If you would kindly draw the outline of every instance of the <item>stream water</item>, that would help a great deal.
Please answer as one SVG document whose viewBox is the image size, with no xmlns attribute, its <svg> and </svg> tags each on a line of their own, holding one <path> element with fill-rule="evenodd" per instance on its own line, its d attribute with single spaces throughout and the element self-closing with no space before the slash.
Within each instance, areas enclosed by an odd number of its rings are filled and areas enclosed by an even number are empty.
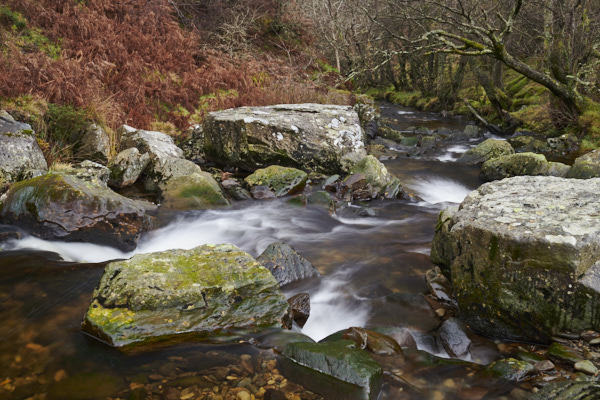
<svg viewBox="0 0 600 400">
<path fill-rule="evenodd" d="M 438 212 L 449 204 L 461 203 L 467 193 L 479 186 L 478 167 L 454 163 L 456 158 L 477 142 L 445 142 L 419 158 L 401 153 L 384 164 L 423 201 L 386 200 L 348 207 L 333 215 L 320 208 L 292 208 L 282 200 L 263 202 L 242 201 L 229 210 L 189 212 L 177 216 L 169 224 L 144 236 L 135 252 L 126 254 L 114 249 L 90 244 L 51 242 L 29 237 L 17 241 L 0 243 L 0 370 L 0 398 L 15 399 L 35 398 L 44 399 L 117 398 L 136 382 L 152 382 L 154 375 L 164 376 L 222 365 L 241 354 L 255 355 L 265 351 L 246 344 L 186 344 L 142 354 L 123 354 L 81 333 L 79 327 L 106 260 L 130 257 L 134 253 L 152 252 L 175 248 L 189 248 L 208 243 L 233 243 L 256 257 L 273 241 L 287 242 L 317 267 L 323 276 L 318 284 L 285 289 L 287 297 L 299 292 L 309 292 L 311 299 L 311 316 L 301 332 L 317 341 L 349 326 L 385 327 L 400 340 L 403 332 L 412 331 L 418 348 L 443 358 L 448 356 L 428 333 L 439 326 L 439 321 L 422 296 L 428 291 L 423 274 L 433 266 L 428 257 Z M 391 364 L 392 373 L 387 372 L 382 399 L 450 399 L 473 398 L 466 394 L 482 393 L 489 399 L 511 398 L 510 387 L 492 385 L 479 375 L 473 364 L 444 363 L 435 358 L 423 369 L 423 353 L 417 353 L 402 366 Z M 411 126 L 464 129 L 465 121 L 382 104 L 382 114 L 395 129 L 406 130 Z M 480 338 L 473 343 L 469 360 L 484 365 L 500 357 L 497 343 Z M 418 359 L 421 367 L 417 372 L 410 364 Z M 363 207 L 373 211 L 364 217 Z M 295 377 L 285 376 L 292 383 Z"/>
</svg>

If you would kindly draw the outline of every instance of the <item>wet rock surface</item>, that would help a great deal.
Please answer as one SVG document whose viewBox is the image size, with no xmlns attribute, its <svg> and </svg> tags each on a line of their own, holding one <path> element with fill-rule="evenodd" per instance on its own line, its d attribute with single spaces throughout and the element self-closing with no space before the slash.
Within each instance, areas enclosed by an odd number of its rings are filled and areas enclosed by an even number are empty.
<svg viewBox="0 0 600 400">
<path fill-rule="evenodd" d="M 295 251 L 292 247 L 285 243 L 281 242 L 275 242 L 268 246 L 262 254 L 256 260 L 270 271 L 281 287 L 291 283 L 301 280 L 320 277 L 320 273 L 310 262 Z"/>
<path fill-rule="evenodd" d="M 491 159 L 504 155 L 514 154 L 514 150 L 508 141 L 493 139 L 488 139 L 473 148 L 468 150 L 462 156 L 458 158 L 457 162 L 460 162 L 470 164 L 479 164 Z"/>
<path fill-rule="evenodd" d="M 563 331 L 576 333 L 600 327 L 594 313 L 600 299 L 599 246 L 598 237 L 600 208 L 596 194 L 600 188 L 600 179 L 582 181 L 548 177 L 519 177 L 483 185 L 477 190 L 470 193 L 455 214 L 441 220 L 432 247 L 432 259 L 451 270 L 452 281 L 462 319 L 476 331 L 494 337 L 541 342 L 547 342 L 552 335 Z"/>
<path fill-rule="evenodd" d="M 346 171 L 355 163 L 366 155 L 364 133 L 361 127 L 357 113 L 350 106 L 344 106 L 309 104 L 291 104 L 265 107 L 247 107 L 209 113 L 204 120 L 204 151 L 208 160 L 252 171 L 272 165 L 279 165 L 298 168 L 308 172 L 333 173 Z"/>
<path fill-rule="evenodd" d="M 16 225 L 43 239 L 58 239 L 68 241 L 83 241 L 111 246 L 124 250 L 134 249 L 142 232 L 145 219 L 145 210 L 134 201 L 118 194 L 107 188 L 80 179 L 70 175 L 55 173 L 16 183 L 8 193 L 0 215 L 5 223 Z"/>
<path fill-rule="evenodd" d="M 308 177 L 306 173 L 298 169 L 278 166 L 273 165 L 266 168 L 257 170 L 252 174 L 245 178 L 245 182 L 251 189 L 257 186 L 266 186 L 278 197 L 300 193 L 304 190 Z"/>
<path fill-rule="evenodd" d="M 569 171 L 566 176 L 568 178 L 583 179 L 587 179 L 596 177 L 600 177 L 600 150 L 595 150 L 586 154 L 575 159 L 574 163 Z"/>
<path fill-rule="evenodd" d="M 564 164 L 556 162 L 548 162 L 546 158 L 543 154 L 527 153 L 519 153 L 496 157 L 483 163 L 480 175 L 480 179 L 486 182 L 517 176 L 547 176 L 566 177 L 570 167 Z"/>
<path fill-rule="evenodd" d="M 82 329 L 115 347 L 129 346 L 189 336 L 222 329 L 238 330 L 259 327 L 279 327 L 288 309 L 288 305 L 273 276 L 249 255 L 232 245 L 203 245 L 190 250 L 172 250 L 164 252 L 134 255 L 131 259 L 108 264 L 97 288 L 94 292 L 91 304 L 85 316 Z"/>
<path fill-rule="evenodd" d="M 286 357 L 282 368 L 286 373 L 294 375 L 302 385 L 320 394 L 329 399 L 366 399 L 373 400 L 378 398 L 383 380 L 383 372 L 381 366 L 370 357 L 368 353 L 358 348 L 353 341 L 341 340 L 341 341 L 322 343 L 290 343 L 282 353 Z M 325 381 L 330 383 L 324 385 Z"/>
<path fill-rule="evenodd" d="M 228 207 L 231 205 L 222 191 L 218 183 L 210 173 L 200 171 L 192 174 L 169 179 L 167 182 L 160 185 L 160 200 L 161 206 L 167 209 L 180 210 L 180 211 L 187 210 L 208 209 Z"/>
</svg>

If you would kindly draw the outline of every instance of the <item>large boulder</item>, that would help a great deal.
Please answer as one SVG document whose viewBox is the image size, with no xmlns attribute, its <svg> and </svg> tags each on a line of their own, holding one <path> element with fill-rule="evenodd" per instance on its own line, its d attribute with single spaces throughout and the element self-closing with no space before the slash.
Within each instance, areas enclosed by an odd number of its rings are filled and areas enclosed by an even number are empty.
<svg viewBox="0 0 600 400">
<path fill-rule="evenodd" d="M 514 154 L 515 152 L 511 145 L 506 140 L 488 139 L 471 149 L 470 149 L 458 158 L 458 162 L 469 164 L 479 164 L 491 159 L 504 155 Z"/>
<path fill-rule="evenodd" d="M 586 179 L 596 177 L 600 177 L 600 149 L 598 150 L 594 150 L 575 159 L 573 164 L 565 177 L 569 178 L 582 179 Z"/>
<path fill-rule="evenodd" d="M 8 183 L 16 182 L 36 174 L 36 171 L 47 171 L 48 167 L 42 152 L 36 140 L 35 134 L 30 125 L 18 122 L 9 114 L 5 111 L 1 109 L 0 114 L 0 191 L 2 188 L 3 182 Z"/>
<path fill-rule="evenodd" d="M 82 241 L 112 246 L 127 251 L 134 249 L 142 232 L 145 215 L 145 210 L 133 200 L 124 197 L 105 187 L 99 186 L 67 174 L 54 173 L 15 183 L 9 191 L 0 211 L 0 216 L 3 223 L 16 225 L 43 239 L 74 241 Z"/>
<path fill-rule="evenodd" d="M 282 319 L 287 314 L 288 304 L 272 274 L 248 254 L 230 244 L 216 245 L 203 245 L 190 250 L 169 250 L 164 252 L 134 255 L 131 259 L 108 264 L 98 286 L 95 290 L 82 326 L 83 330 L 115 347 L 130 347 L 165 340 L 177 340 L 221 330 L 235 331 L 266 327 L 280 327 Z"/>
<path fill-rule="evenodd" d="M 252 174 L 245 178 L 245 182 L 251 188 L 258 186 L 266 186 L 278 197 L 300 193 L 304 190 L 308 177 L 306 173 L 298 169 L 278 166 L 273 165 L 266 168 L 257 170 Z"/>
<path fill-rule="evenodd" d="M 271 272 L 281 286 L 283 286 L 300 280 L 321 277 L 319 271 L 306 259 L 300 255 L 288 244 L 281 242 L 275 242 L 268 246 L 262 254 L 256 260 Z"/>
<path fill-rule="evenodd" d="M 300 342 L 287 344 L 283 354 L 286 358 L 282 364 L 283 372 L 290 376 L 294 376 L 294 380 L 310 390 L 317 392 L 328 399 L 338 400 L 376 400 L 380 393 L 383 380 L 383 369 L 366 351 L 362 350 L 351 340 L 340 340 L 331 342 L 317 343 Z"/>
<path fill-rule="evenodd" d="M 161 206 L 168 209 L 182 210 L 209 209 L 226 207 L 230 207 L 230 202 L 225 197 L 218 183 L 210 173 L 200 171 L 195 173 L 170 179 L 165 183 L 160 185 L 161 192 L 160 197 Z"/>
<path fill-rule="evenodd" d="M 110 177 L 108 183 L 111 187 L 120 188 L 126 187 L 134 184 L 151 161 L 148 153 L 141 154 L 137 148 L 133 147 L 122 151 L 118 154 L 109 162 L 108 167 L 110 171 Z"/>
<path fill-rule="evenodd" d="M 204 120 L 204 150 L 207 159 L 218 163 L 236 167 L 251 171 L 271 165 L 281 165 L 321 173 L 333 173 L 346 171 L 355 163 L 366 155 L 365 138 L 357 113 L 349 106 L 309 104 L 292 104 L 264 107 L 247 107 L 209 113 Z"/>
<path fill-rule="evenodd" d="M 501 156 L 491 159 L 483 163 L 480 173 L 480 179 L 487 182 L 517 176 L 523 176 L 527 175 L 536 176 L 550 176 L 565 177 L 569 171 L 570 167 L 564 164 L 556 162 L 548 162 L 545 156 L 541 154 L 529 153 L 526 152 Z"/>
<path fill-rule="evenodd" d="M 442 214 L 432 246 L 432 260 L 451 272 L 454 291 L 462 320 L 474 330 L 487 336 L 525 341 L 548 342 L 550 337 L 562 332 L 580 333 L 584 330 L 600 330 L 600 323 L 595 312 L 600 306 L 600 207 L 597 194 L 600 190 L 600 178 L 583 181 L 549 177 L 516 177 L 483 185 L 467 196 L 456 213 Z"/>
</svg>

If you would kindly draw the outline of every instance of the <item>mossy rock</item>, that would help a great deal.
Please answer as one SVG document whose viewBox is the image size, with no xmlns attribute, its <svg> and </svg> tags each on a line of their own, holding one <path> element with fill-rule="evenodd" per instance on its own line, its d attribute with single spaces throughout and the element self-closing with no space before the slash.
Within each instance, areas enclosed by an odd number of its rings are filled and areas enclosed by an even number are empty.
<svg viewBox="0 0 600 400">
<path fill-rule="evenodd" d="M 544 155 L 531 153 L 520 153 L 501 156 L 484 162 L 480 174 L 480 179 L 486 182 L 503 179 L 509 177 L 530 175 L 531 176 L 547 176 L 550 166 Z"/>
<path fill-rule="evenodd" d="M 595 150 L 577 158 L 573 164 L 566 177 L 576 179 L 587 179 L 596 177 L 600 177 L 600 150 Z"/>
<path fill-rule="evenodd" d="M 297 169 L 273 165 L 263 169 L 259 169 L 245 179 L 246 184 L 251 187 L 260 186 L 266 186 L 275 193 L 276 197 L 280 197 L 300 193 L 304 190 L 308 177 L 306 173 Z"/>
<path fill-rule="evenodd" d="M 108 263 L 98 286 L 95 290 L 82 326 L 83 330 L 115 347 L 131 347 L 161 341 L 171 341 L 193 337 L 197 339 L 218 330 L 236 330 L 281 326 L 281 320 L 287 313 L 288 305 L 273 275 L 248 254 L 232 245 L 203 245 L 190 250 L 171 250 L 162 252 L 136 255 L 128 260 Z"/>
<path fill-rule="evenodd" d="M 316 343 L 305 342 L 288 344 L 283 353 L 286 359 L 282 366 L 285 373 L 295 377 L 303 386 L 324 396 L 329 399 L 353 399 L 376 400 L 380 392 L 383 380 L 383 371 L 381 366 L 371 358 L 368 353 L 358 348 L 354 342 L 349 340 L 341 340 L 332 342 Z"/>
<path fill-rule="evenodd" d="M 487 366 L 485 370 L 488 374 L 498 379 L 509 381 L 520 381 L 531 375 L 533 375 L 535 371 L 534 367 L 531 363 L 511 358 L 507 358 L 496 361 Z"/>
<path fill-rule="evenodd" d="M 161 192 L 160 198 L 161 206 L 168 209 L 181 210 L 208 209 L 228 207 L 231 205 L 224 195 L 218 183 L 210 173 L 204 172 L 199 172 L 171 179 L 164 184 L 160 184 Z"/>
<path fill-rule="evenodd" d="M 531 136 L 522 135 L 520 136 L 514 136 L 507 139 L 507 140 L 517 153 L 531 152 L 536 153 L 549 153 L 551 149 L 547 142 L 543 141 Z"/>
<path fill-rule="evenodd" d="M 120 195 L 105 187 L 96 185 L 67 174 L 55 173 L 15 183 L 8 193 L 0 215 L 5 223 L 18 226 L 41 238 L 52 240 L 82 241 L 112 246 L 127 251 L 133 250 L 142 232 L 145 220 L 145 210 L 135 201 Z"/>
<path fill-rule="evenodd" d="M 583 382 L 561 381 L 559 382 L 552 382 L 540 389 L 540 391 L 531 396 L 528 400 L 588 400 L 600 398 L 600 384 L 596 382 Z"/>
<path fill-rule="evenodd" d="M 445 270 L 450 269 L 454 291 L 462 320 L 478 333 L 495 338 L 548 343 L 551 337 L 561 332 L 578 332 L 600 329 L 600 324 L 595 311 L 600 305 L 600 264 L 597 237 L 600 208 L 596 196 L 600 189 L 600 178 L 583 181 L 551 177 L 513 177 L 512 178 L 485 184 L 468 195 L 454 215 L 441 215 L 432 245 L 431 259 Z"/>
<path fill-rule="evenodd" d="M 509 155 L 515 152 L 511 145 L 507 141 L 494 139 L 488 139 L 471 149 L 470 149 L 458 158 L 457 162 L 469 164 L 479 164 L 503 155 Z"/>
</svg>

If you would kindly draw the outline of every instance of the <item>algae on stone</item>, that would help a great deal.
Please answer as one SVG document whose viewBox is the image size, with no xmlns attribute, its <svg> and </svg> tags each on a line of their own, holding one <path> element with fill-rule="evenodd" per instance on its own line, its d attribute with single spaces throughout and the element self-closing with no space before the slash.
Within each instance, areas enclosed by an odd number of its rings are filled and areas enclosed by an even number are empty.
<svg viewBox="0 0 600 400">
<path fill-rule="evenodd" d="M 229 207 L 230 203 L 225 197 L 218 183 L 211 174 L 204 172 L 197 172 L 190 175 L 170 179 L 164 184 L 160 184 L 161 193 L 160 197 L 161 201 L 161 206 L 169 209 L 182 210 L 207 209 Z"/>
<path fill-rule="evenodd" d="M 276 197 L 280 197 L 300 193 L 304 190 L 308 177 L 306 173 L 297 169 L 274 165 L 266 168 L 257 170 L 252 174 L 245 178 L 245 182 L 251 187 L 260 186 L 266 186 L 275 193 Z"/>
<path fill-rule="evenodd" d="M 546 343 L 557 333 L 600 329 L 600 242 L 596 239 L 600 234 L 600 204 L 597 200 L 597 194 L 600 190 L 600 178 L 583 181 L 549 177 L 516 177 L 483 185 L 468 195 L 455 214 L 443 215 L 432 244 L 432 260 L 445 269 L 450 269 L 455 293 L 462 319 L 476 332 L 493 337 Z"/>
<path fill-rule="evenodd" d="M 108 264 L 93 297 L 83 323 L 83 330 L 115 347 L 132 346 L 156 341 L 176 339 L 191 334 L 197 335 L 218 330 L 237 330 L 281 326 L 281 320 L 287 313 L 288 305 L 274 277 L 251 256 L 232 245 L 203 245 L 190 250 L 171 250 L 162 252 L 136 255 L 129 259 Z"/>
</svg>

